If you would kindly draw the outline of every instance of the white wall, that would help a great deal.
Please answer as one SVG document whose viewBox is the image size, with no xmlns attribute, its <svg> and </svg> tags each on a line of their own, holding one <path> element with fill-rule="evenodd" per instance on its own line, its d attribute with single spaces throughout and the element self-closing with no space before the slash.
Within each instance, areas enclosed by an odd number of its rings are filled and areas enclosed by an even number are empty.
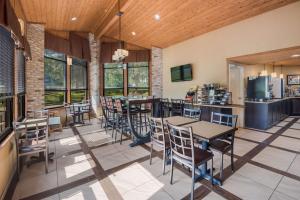
<svg viewBox="0 0 300 200">
<path fill-rule="evenodd" d="M 227 84 L 228 77 L 228 71 L 226 59 L 232 57 L 285 48 L 300 45 L 300 1 L 257 16 L 225 27 L 185 41 L 163 49 L 163 97 L 183 98 L 189 88 L 195 85 L 200 85 L 207 83 L 217 82 L 223 84 Z M 193 64 L 193 81 L 171 83 L 170 68 L 171 67 L 187 63 Z"/>
</svg>

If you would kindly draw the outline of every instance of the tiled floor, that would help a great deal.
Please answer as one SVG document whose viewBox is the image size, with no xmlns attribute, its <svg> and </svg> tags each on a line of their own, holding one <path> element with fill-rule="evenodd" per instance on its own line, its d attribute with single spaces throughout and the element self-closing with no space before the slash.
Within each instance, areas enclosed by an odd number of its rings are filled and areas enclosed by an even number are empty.
<svg viewBox="0 0 300 200">
<path fill-rule="evenodd" d="M 170 184 L 170 174 L 168 164 L 166 168 L 166 174 L 162 175 L 162 168 L 161 151 L 158 155 L 154 155 L 152 165 L 149 164 L 149 143 L 143 146 L 129 147 L 130 141 L 127 137 L 121 145 L 113 142 L 115 138 L 111 138 L 111 131 L 105 132 L 101 127 L 99 121 L 93 120 L 85 125 L 65 129 L 60 133 L 53 133 L 50 138 L 50 151 L 55 153 L 54 160 L 49 163 L 49 173 L 45 175 L 44 163 L 33 164 L 29 167 L 24 166 L 18 183 L 14 193 L 13 199 L 40 199 L 57 200 L 64 199 L 69 200 L 77 199 L 98 200 L 113 199 L 162 199 L 167 200 L 189 198 L 191 183 L 190 173 L 185 169 L 179 166 L 175 167 L 173 185 Z M 300 119 L 290 117 L 265 132 L 246 129 L 239 129 L 236 133 L 234 152 L 235 156 L 234 160 L 236 169 L 233 173 L 229 169 L 224 175 L 224 181 L 222 186 L 214 186 L 212 189 L 209 182 L 197 181 L 195 192 L 197 199 L 214 200 L 231 199 L 231 197 L 246 199 L 295 200 L 300 199 L 300 129 Z M 221 161 L 220 154 L 214 151 L 214 173 L 217 178 Z M 224 169 L 230 168 L 230 156 L 224 155 Z"/>
</svg>

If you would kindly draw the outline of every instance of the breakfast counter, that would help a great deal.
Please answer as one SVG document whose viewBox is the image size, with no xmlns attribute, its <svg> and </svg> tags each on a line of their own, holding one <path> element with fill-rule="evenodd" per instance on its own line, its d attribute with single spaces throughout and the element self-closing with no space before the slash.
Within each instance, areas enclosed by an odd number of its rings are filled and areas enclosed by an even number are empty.
<svg viewBox="0 0 300 200">
<path fill-rule="evenodd" d="M 285 118 L 289 116 L 300 116 L 300 97 L 287 97 L 282 99 L 276 99 L 264 102 L 250 101 L 245 101 L 245 127 L 265 130 L 272 127 Z"/>
</svg>

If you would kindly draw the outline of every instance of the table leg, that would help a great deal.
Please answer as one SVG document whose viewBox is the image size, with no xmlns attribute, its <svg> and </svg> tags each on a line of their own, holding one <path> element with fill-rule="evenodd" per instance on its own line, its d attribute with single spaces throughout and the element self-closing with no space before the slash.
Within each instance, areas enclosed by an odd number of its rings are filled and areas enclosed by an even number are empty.
<svg viewBox="0 0 300 200">
<path fill-rule="evenodd" d="M 210 181 L 212 177 L 211 178 L 210 170 L 207 169 L 207 162 L 205 163 L 204 164 L 200 166 L 200 177 L 198 178 L 204 178 Z M 213 184 L 218 185 L 220 185 L 221 187 L 222 183 L 221 180 L 217 179 L 218 178 L 213 178 Z M 208 142 L 206 141 L 202 141 L 202 148 L 203 150 L 207 150 L 208 148 Z M 213 170 L 212 168 L 211 170 Z"/>
</svg>

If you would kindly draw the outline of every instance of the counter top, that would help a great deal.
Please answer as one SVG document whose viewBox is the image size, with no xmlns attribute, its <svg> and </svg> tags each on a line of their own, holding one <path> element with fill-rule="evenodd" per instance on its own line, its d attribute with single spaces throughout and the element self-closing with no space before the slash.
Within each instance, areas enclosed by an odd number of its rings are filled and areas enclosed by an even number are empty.
<svg viewBox="0 0 300 200">
<path fill-rule="evenodd" d="M 300 99 L 300 96 L 296 96 L 298 97 L 287 97 L 280 99 L 274 99 L 263 102 L 255 101 L 245 101 L 245 103 L 255 103 L 264 104 L 268 104 L 277 102 L 282 101 L 288 99 L 296 99 L 294 98 Z"/>
<path fill-rule="evenodd" d="M 213 104 L 192 104 L 195 106 L 203 106 L 210 107 L 225 108 L 242 108 L 246 107 L 244 105 L 230 104 L 225 105 Z"/>
</svg>

